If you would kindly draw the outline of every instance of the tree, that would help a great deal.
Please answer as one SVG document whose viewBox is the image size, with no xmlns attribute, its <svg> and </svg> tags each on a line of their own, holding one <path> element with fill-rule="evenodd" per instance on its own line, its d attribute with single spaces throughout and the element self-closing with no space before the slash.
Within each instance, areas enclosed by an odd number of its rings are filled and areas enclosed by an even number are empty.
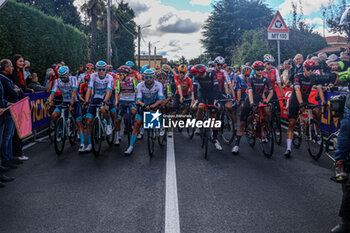
<svg viewBox="0 0 350 233">
<path fill-rule="evenodd" d="M 44 13 L 52 16 L 61 17 L 64 23 L 66 24 L 70 24 L 76 27 L 80 26 L 81 24 L 79 14 L 76 8 L 73 4 L 74 0 L 21 0 L 17 0 L 15 1 L 24 3 L 29 6 L 32 6 L 44 12 Z"/>
<path fill-rule="evenodd" d="M 325 12 L 326 21 L 328 26 L 329 27 L 331 32 L 336 33 L 346 33 L 349 43 L 350 41 L 350 25 L 340 25 L 340 20 L 342 16 L 346 9 L 346 0 L 341 0 L 341 4 L 331 4 L 327 7 L 323 7 L 323 11 Z"/>
<path fill-rule="evenodd" d="M 224 57 L 229 64 L 230 62 L 233 51 L 240 42 L 241 38 L 245 31 L 250 30 L 254 30 L 262 28 L 267 28 L 273 16 L 272 14 L 272 10 L 265 5 L 261 0 L 220 0 L 213 5 L 214 9 L 206 21 L 202 32 L 204 39 L 201 41 L 205 48 L 207 53 L 212 57 L 215 57 L 219 55 Z"/>
<path fill-rule="evenodd" d="M 91 19 L 91 47 L 90 51 L 91 55 L 90 58 L 90 62 L 95 63 L 96 61 L 96 45 L 97 29 L 97 25 L 99 17 L 106 9 L 106 7 L 103 1 L 101 0 L 90 0 L 86 3 L 81 6 L 82 11 L 83 11 L 87 13 L 87 14 Z"/>
<path fill-rule="evenodd" d="M 118 55 L 118 66 L 125 64 L 126 61 L 135 61 L 135 44 L 134 42 L 137 37 L 136 26 L 137 26 L 134 20 L 135 18 L 135 14 L 133 10 L 127 2 L 121 1 L 116 8 L 114 5 L 111 10 L 111 15 L 113 19 L 118 23 L 119 27 L 115 32 L 113 40 L 116 46 L 116 51 L 115 51 Z"/>
<path fill-rule="evenodd" d="M 242 42 L 238 48 L 236 49 L 232 58 L 232 64 L 238 64 L 242 65 L 248 62 L 252 62 L 263 59 L 264 54 L 268 53 L 273 55 L 277 62 L 277 50 L 276 41 L 271 41 L 267 40 L 267 33 L 265 29 L 260 29 L 262 30 L 256 31 L 257 30 L 246 31 L 242 37 Z M 328 45 L 325 39 L 317 33 L 306 30 L 294 29 L 290 29 L 290 37 L 289 41 L 281 41 L 281 61 L 288 60 L 286 59 L 292 58 L 298 53 L 305 55 L 312 54 Z"/>
<path fill-rule="evenodd" d="M 180 63 L 183 64 L 188 64 L 188 63 L 185 57 L 183 56 L 181 56 L 179 60 Z"/>
</svg>

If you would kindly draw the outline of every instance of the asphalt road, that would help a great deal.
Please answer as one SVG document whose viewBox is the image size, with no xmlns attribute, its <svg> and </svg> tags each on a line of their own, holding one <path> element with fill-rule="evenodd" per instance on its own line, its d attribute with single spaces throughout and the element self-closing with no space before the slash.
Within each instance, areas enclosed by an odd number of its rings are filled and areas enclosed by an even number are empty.
<svg viewBox="0 0 350 233">
<path fill-rule="evenodd" d="M 231 155 L 231 146 L 223 145 L 224 150 L 218 153 L 212 144 L 209 145 L 209 160 L 204 160 L 198 137 L 190 141 L 185 133 L 176 133 L 174 139 L 178 206 L 180 231 L 192 233 L 227 233 L 327 233 L 340 220 L 337 216 L 341 198 L 341 186 L 329 180 L 333 173 L 332 166 L 330 161 L 325 155 L 317 162 L 311 160 L 305 149 L 294 150 L 291 160 L 283 157 L 284 147 L 275 146 L 275 153 L 271 159 L 265 158 L 257 145 L 254 149 L 250 148 L 243 137 L 239 155 Z M 122 153 L 126 145 L 110 148 L 104 143 L 101 156 L 97 159 L 91 154 L 77 154 L 77 146 L 72 148 L 67 144 L 63 155 L 57 158 L 52 144 L 46 143 L 39 143 L 24 151 L 31 159 L 18 168 L 8 172 L 17 179 L 0 190 L 0 232 L 9 233 L 94 232 L 98 233 L 117 232 L 140 232 L 144 233 L 173 232 L 165 228 L 166 204 L 166 168 L 167 148 L 156 145 L 156 155 L 152 160 L 148 157 L 146 139 L 137 142 L 133 156 L 125 157 Z"/>
</svg>

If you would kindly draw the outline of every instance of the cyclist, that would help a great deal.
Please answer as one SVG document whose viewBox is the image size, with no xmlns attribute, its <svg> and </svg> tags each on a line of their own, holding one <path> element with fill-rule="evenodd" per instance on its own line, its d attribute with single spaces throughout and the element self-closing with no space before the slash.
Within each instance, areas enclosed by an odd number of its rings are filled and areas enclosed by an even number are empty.
<svg viewBox="0 0 350 233">
<path fill-rule="evenodd" d="M 265 69 L 263 72 L 263 75 L 269 77 L 270 79 L 270 86 L 272 87 L 273 91 L 273 95 L 272 100 L 278 100 L 278 98 L 275 90 L 274 89 L 276 85 L 278 86 L 280 93 L 280 94 L 283 98 L 284 94 L 282 87 L 279 72 L 275 67 L 273 67 L 275 60 L 273 56 L 269 54 L 265 54 L 267 55 L 264 55 Z M 274 104 L 275 105 L 280 113 L 280 105 L 278 101 L 274 102 Z M 265 96 L 269 95 L 268 94 L 267 89 L 265 89 Z M 281 134 L 280 133 L 277 128 L 276 135 L 277 135 Z"/>
<path fill-rule="evenodd" d="M 134 62 L 130 61 L 128 61 L 124 64 L 130 68 L 130 75 L 132 78 L 136 78 L 139 83 L 141 79 L 141 76 L 139 72 L 135 70 L 134 71 L 134 66 L 135 66 Z"/>
<path fill-rule="evenodd" d="M 209 61 L 208 64 L 208 69 L 214 69 L 215 67 L 215 62 L 213 61 Z"/>
<path fill-rule="evenodd" d="M 240 119 L 240 123 L 236 135 L 236 139 L 235 144 L 232 149 L 232 153 L 239 153 L 239 146 L 242 135 L 245 128 L 247 119 L 252 109 L 255 110 L 259 103 L 263 101 L 263 97 L 264 89 L 268 87 L 269 94 L 266 100 L 266 104 L 270 101 L 273 95 L 273 91 L 270 85 L 270 81 L 268 77 L 262 75 L 264 68 L 264 63 L 260 61 L 255 61 L 252 66 L 255 72 L 255 74 L 249 77 L 247 81 L 247 85 L 248 95 L 245 100 L 243 105 Z M 269 120 L 270 112 L 269 107 L 265 107 L 264 110 L 265 118 L 266 116 Z"/>
<path fill-rule="evenodd" d="M 239 81 L 240 82 L 241 92 L 241 104 L 243 105 L 247 95 L 247 81 L 250 76 L 252 72 L 252 71 L 251 67 L 247 66 L 244 66 L 242 69 L 242 73 L 236 77 L 239 77 L 239 80 L 237 82 Z"/>
<path fill-rule="evenodd" d="M 54 97 L 58 89 L 59 89 L 62 94 L 63 99 L 63 103 L 56 108 L 53 113 L 51 118 L 56 124 L 56 122 L 60 116 L 62 107 L 65 106 L 69 106 L 69 111 L 74 112 L 76 121 L 78 128 L 81 143 L 79 148 L 79 152 L 85 152 L 84 139 L 84 134 L 82 120 L 82 111 L 80 103 L 77 97 L 77 79 L 73 76 L 69 76 L 69 68 L 65 66 L 61 66 L 58 70 L 58 79 L 55 80 L 51 93 L 48 99 L 48 103 L 52 103 Z"/>
<path fill-rule="evenodd" d="M 291 156 L 291 146 L 294 135 L 294 130 L 299 111 L 303 112 L 308 101 L 309 96 L 313 85 L 314 85 L 314 81 L 311 74 L 313 74 L 316 67 L 314 62 L 310 60 L 306 60 L 303 64 L 303 68 L 304 72 L 296 75 L 294 81 L 294 85 L 293 90 L 289 104 L 288 115 L 288 121 L 289 123 L 287 133 L 287 137 L 286 141 L 287 147 L 286 151 L 284 154 L 287 159 Z M 322 85 L 318 84 L 317 89 L 323 106 L 325 102 L 324 95 L 322 89 Z M 321 112 L 318 108 L 314 108 L 312 111 L 318 121 L 321 117 Z"/>
<path fill-rule="evenodd" d="M 165 110 L 165 113 L 168 113 L 171 107 L 171 102 L 172 96 L 170 83 L 169 83 L 166 78 L 167 76 L 165 75 L 167 74 L 162 71 L 161 71 L 157 73 L 156 76 L 157 81 L 161 83 L 163 87 L 163 92 L 165 101 L 162 104 Z"/>
<path fill-rule="evenodd" d="M 190 71 L 195 78 L 199 84 L 200 89 L 199 90 L 199 105 L 196 116 L 196 119 L 199 120 L 203 119 L 204 104 L 209 105 L 214 105 L 214 101 L 216 101 L 219 96 L 218 81 L 216 78 L 216 72 L 212 69 L 206 70 L 205 66 L 201 64 L 196 64 Z M 218 134 L 218 129 L 214 128 L 213 131 L 213 141 L 215 146 L 217 150 L 221 151 L 222 149 L 221 145 L 217 138 Z M 209 117 L 217 119 L 216 113 L 212 114 L 212 112 Z"/>
<path fill-rule="evenodd" d="M 125 112 L 126 108 L 129 107 L 131 113 L 134 119 L 136 112 L 136 106 L 135 99 L 136 95 L 137 79 L 130 76 L 130 69 L 128 66 L 124 65 L 117 69 L 120 76 L 119 80 L 117 80 L 115 87 L 115 109 L 117 109 L 117 115 L 115 123 L 115 129 L 116 127 L 115 136 L 115 140 L 114 144 L 119 145 L 121 139 L 120 134 L 120 127 L 121 121 Z"/>
<path fill-rule="evenodd" d="M 141 106 L 144 110 L 148 111 L 157 109 L 159 105 L 163 102 L 164 98 L 163 93 L 163 89 L 162 84 L 154 80 L 155 76 L 155 72 L 151 69 L 147 69 L 147 70 L 143 72 L 144 82 L 138 84 L 137 87 L 136 103 Z M 131 137 L 130 144 L 128 148 L 124 153 L 126 155 L 130 155 L 133 151 L 136 139 L 137 139 L 137 135 L 142 124 L 143 110 L 140 110 L 138 114 L 136 114 L 133 131 Z"/>
<path fill-rule="evenodd" d="M 191 92 L 191 99 L 192 101 L 190 106 L 192 106 L 194 102 L 194 99 L 193 84 L 192 80 L 188 77 L 186 75 L 188 69 L 186 65 L 180 65 L 178 68 L 179 74 L 176 74 L 174 70 L 169 66 L 169 70 L 174 74 L 174 78 L 175 82 L 177 88 L 175 93 L 173 105 L 172 107 L 173 115 L 175 115 L 177 110 L 178 110 L 180 104 L 182 104 L 185 98 L 186 99 L 190 97 L 190 96 L 189 92 Z"/>
<path fill-rule="evenodd" d="M 85 150 L 87 152 L 92 151 L 92 140 L 91 136 L 92 130 L 92 123 L 94 116 L 96 113 L 96 106 L 92 106 L 95 105 L 102 104 L 101 111 L 103 115 L 107 122 L 106 132 L 107 136 L 113 134 L 112 129 L 110 115 L 108 111 L 108 104 L 112 93 L 113 77 L 106 73 L 107 64 L 103 61 L 99 61 L 95 64 L 97 72 L 92 74 L 90 77 L 88 88 L 84 104 L 89 103 L 86 116 L 87 120 L 87 125 L 88 143 L 89 143 Z"/>
<path fill-rule="evenodd" d="M 234 129 L 236 131 L 238 127 L 237 118 L 237 110 L 241 103 L 242 97 L 242 89 L 241 84 L 242 82 L 240 76 L 242 75 L 235 75 L 233 72 L 233 67 L 229 67 L 228 69 L 228 73 L 231 81 L 231 86 L 233 86 L 229 88 L 232 88 L 234 90 L 236 98 L 236 103 L 234 111 L 231 113 L 233 113 Z M 233 99 L 233 96 L 232 97 Z"/>
<path fill-rule="evenodd" d="M 82 82 L 83 84 L 84 82 L 85 75 L 86 76 L 88 76 L 92 74 L 93 73 L 94 65 L 92 63 L 88 63 L 87 65 L 86 63 L 85 72 L 79 75 L 77 80 L 78 82 L 78 88 Z"/>
<path fill-rule="evenodd" d="M 84 82 L 80 84 L 79 91 L 79 99 L 82 103 L 83 102 L 85 101 L 85 97 L 88 89 L 88 82 L 89 84 L 90 75 L 85 75 L 84 78 Z"/>
</svg>

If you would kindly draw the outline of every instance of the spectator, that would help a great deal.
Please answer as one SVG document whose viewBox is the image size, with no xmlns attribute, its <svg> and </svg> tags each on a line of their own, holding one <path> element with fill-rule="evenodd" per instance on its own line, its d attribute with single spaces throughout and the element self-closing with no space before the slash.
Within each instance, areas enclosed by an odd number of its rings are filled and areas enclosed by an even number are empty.
<svg viewBox="0 0 350 233">
<path fill-rule="evenodd" d="M 304 61 L 303 56 L 302 54 L 298 54 L 294 57 L 293 62 L 294 62 L 292 67 L 291 70 L 290 83 L 292 84 L 294 83 L 294 79 L 295 77 L 298 73 L 302 73 L 303 71 L 303 63 Z"/>
<path fill-rule="evenodd" d="M 28 60 L 25 60 L 24 63 L 24 70 L 23 75 L 24 73 L 24 79 L 27 80 L 28 76 L 29 78 L 31 74 L 30 72 L 31 64 Z"/>
<path fill-rule="evenodd" d="M 9 168 L 17 168 L 16 164 L 21 163 L 18 159 L 14 158 L 13 153 L 13 138 L 15 130 L 15 125 L 9 111 L 4 113 L 4 120 L 5 124 L 3 133 L 2 144 L 1 148 L 2 160 L 2 166 Z M 11 60 L 5 59 L 0 61 L 0 80 L 4 88 L 4 93 L 6 101 L 13 103 L 17 102 L 20 98 L 22 90 L 18 88 L 10 78 L 14 71 L 13 66 Z"/>
<path fill-rule="evenodd" d="M 323 52 L 319 53 L 317 56 L 321 61 L 326 62 L 327 60 L 327 54 Z"/>
<path fill-rule="evenodd" d="M 15 55 L 14 55 L 12 59 L 12 63 L 14 67 L 12 78 L 13 82 L 19 87 L 26 93 L 33 93 L 34 91 L 33 89 L 27 88 L 26 83 L 24 79 L 23 71 L 24 61 L 22 56 L 17 54 Z M 24 156 L 22 148 L 23 146 L 22 140 L 20 139 L 16 130 L 15 131 L 12 143 L 13 143 L 13 156 L 16 157 L 21 160 L 26 160 L 29 158 L 25 156 Z"/>
<path fill-rule="evenodd" d="M 319 67 L 321 62 L 321 59 L 320 59 L 316 56 L 312 57 L 311 58 L 311 59 L 315 64 L 318 68 Z M 315 70 L 315 74 L 321 74 L 321 70 L 320 69 L 316 69 L 318 70 Z"/>
<path fill-rule="evenodd" d="M 65 66 L 65 62 L 63 61 L 62 60 L 59 64 L 61 65 L 59 66 Z"/>
<path fill-rule="evenodd" d="M 52 68 L 48 68 L 46 71 L 46 75 L 45 77 L 43 86 L 47 87 L 50 79 L 54 77 L 55 77 L 55 73 L 53 69 Z"/>
<path fill-rule="evenodd" d="M 287 61 L 284 61 L 283 66 L 283 71 L 281 75 L 281 80 L 284 86 L 290 86 L 290 80 L 289 80 L 291 75 L 290 68 L 291 70 L 291 66 L 289 60 L 285 60 Z"/>
<path fill-rule="evenodd" d="M 16 85 L 20 88 L 26 93 L 33 93 L 34 91 L 34 90 L 27 88 L 25 79 L 24 78 L 24 74 L 23 69 L 24 65 L 24 61 L 22 56 L 18 54 L 15 54 L 12 59 L 12 63 L 14 68 L 11 78 L 15 85 Z"/>
<path fill-rule="evenodd" d="M 32 76 L 30 83 L 28 84 L 28 88 L 30 88 L 34 90 L 36 92 L 46 91 L 46 87 L 42 86 L 41 85 L 38 80 L 37 74 L 35 73 L 33 73 Z"/>
<path fill-rule="evenodd" d="M 350 58 L 349 54 L 345 52 L 341 52 L 340 55 L 340 59 L 342 60 L 338 62 L 340 68 L 340 72 L 346 71 L 350 66 Z"/>
</svg>

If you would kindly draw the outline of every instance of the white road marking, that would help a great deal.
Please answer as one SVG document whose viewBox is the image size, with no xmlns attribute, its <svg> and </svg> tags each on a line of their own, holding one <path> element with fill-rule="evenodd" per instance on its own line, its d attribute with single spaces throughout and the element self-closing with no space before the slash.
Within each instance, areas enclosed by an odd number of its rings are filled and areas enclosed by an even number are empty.
<svg viewBox="0 0 350 233">
<path fill-rule="evenodd" d="M 179 211 L 178 206 L 177 184 L 176 175 L 175 153 L 174 148 L 174 134 L 173 137 L 167 139 L 167 149 L 166 172 L 166 186 L 165 209 L 165 233 L 180 233 Z"/>
<path fill-rule="evenodd" d="M 48 138 L 48 134 L 47 136 L 45 136 L 37 140 L 37 142 L 32 142 L 24 146 L 23 145 L 23 150 L 25 150 L 35 145 L 39 142 L 42 142 Z"/>
</svg>

